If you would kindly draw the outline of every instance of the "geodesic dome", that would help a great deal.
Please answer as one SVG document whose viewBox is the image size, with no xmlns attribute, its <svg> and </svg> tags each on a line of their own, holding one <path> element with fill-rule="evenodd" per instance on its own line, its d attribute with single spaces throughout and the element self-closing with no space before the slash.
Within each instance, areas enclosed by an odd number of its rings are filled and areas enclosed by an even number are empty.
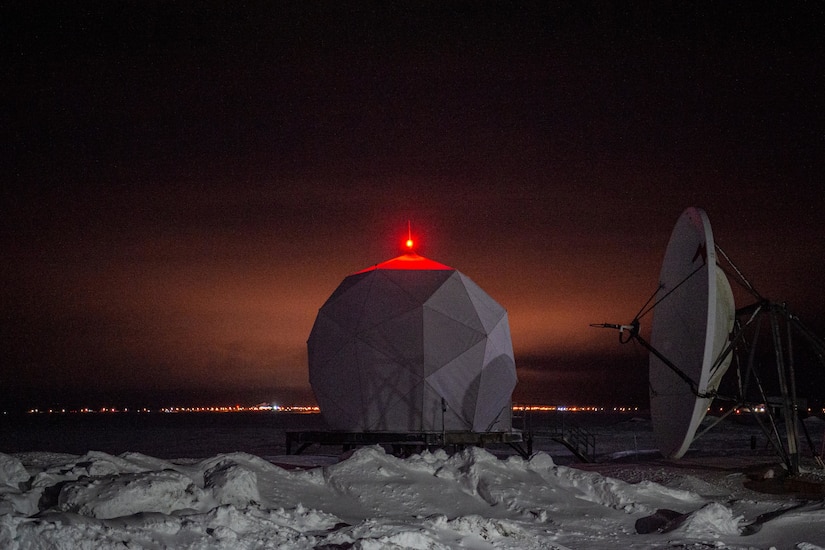
<svg viewBox="0 0 825 550">
<path fill-rule="evenodd" d="M 467 276 L 452 268 L 413 253 L 409 253 L 346 277 L 320 309 L 308 340 L 309 375 L 311 385 L 325 420 L 333 429 L 349 431 L 507 431 L 511 429 L 511 395 L 517 381 L 507 312 Z"/>
</svg>

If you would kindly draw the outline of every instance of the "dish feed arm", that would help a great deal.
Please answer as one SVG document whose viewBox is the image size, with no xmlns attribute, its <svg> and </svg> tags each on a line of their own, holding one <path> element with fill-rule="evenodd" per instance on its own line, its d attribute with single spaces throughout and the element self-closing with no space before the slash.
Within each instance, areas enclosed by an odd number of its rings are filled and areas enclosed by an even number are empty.
<svg viewBox="0 0 825 550">
<path fill-rule="evenodd" d="M 613 324 L 609 323 L 595 324 L 591 324 L 592 327 L 601 328 L 610 328 L 619 330 L 619 338 L 621 343 L 626 343 L 633 339 L 637 341 L 644 347 L 658 358 L 679 377 L 688 384 L 693 394 L 700 398 L 712 398 L 716 396 L 716 392 L 703 393 L 699 392 L 697 383 L 693 380 L 641 336 L 639 332 L 640 324 L 637 318 L 629 325 Z M 622 336 L 627 333 L 627 337 Z"/>
</svg>

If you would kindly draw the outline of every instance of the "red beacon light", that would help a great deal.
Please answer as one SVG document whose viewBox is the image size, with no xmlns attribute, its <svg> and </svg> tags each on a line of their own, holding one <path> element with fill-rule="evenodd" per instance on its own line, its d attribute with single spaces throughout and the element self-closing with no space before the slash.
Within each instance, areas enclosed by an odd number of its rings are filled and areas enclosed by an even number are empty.
<svg viewBox="0 0 825 550">
<path fill-rule="evenodd" d="M 408 222 L 408 237 L 406 241 L 405 242 L 405 248 L 408 250 L 406 251 L 413 252 L 414 242 L 411 235 L 411 225 L 409 220 Z"/>
<path fill-rule="evenodd" d="M 431 260 L 419 255 L 414 249 L 415 242 L 412 237 L 410 225 L 408 221 L 408 232 L 407 239 L 398 243 L 399 245 L 403 243 L 403 254 L 395 258 L 372 266 L 357 272 L 354 274 L 361 274 L 369 272 L 376 269 L 387 270 L 455 270 L 453 268 L 435 261 Z"/>
</svg>

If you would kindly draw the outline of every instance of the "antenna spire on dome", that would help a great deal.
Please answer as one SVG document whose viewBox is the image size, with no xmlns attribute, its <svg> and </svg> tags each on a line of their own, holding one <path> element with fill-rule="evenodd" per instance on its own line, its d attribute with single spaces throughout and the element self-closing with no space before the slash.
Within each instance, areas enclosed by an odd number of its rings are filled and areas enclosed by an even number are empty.
<svg viewBox="0 0 825 550">
<path fill-rule="evenodd" d="M 413 252 L 414 250 L 414 242 L 412 238 L 411 231 L 411 223 L 409 219 L 408 221 L 408 237 L 405 243 L 405 249 L 409 252 Z"/>
</svg>

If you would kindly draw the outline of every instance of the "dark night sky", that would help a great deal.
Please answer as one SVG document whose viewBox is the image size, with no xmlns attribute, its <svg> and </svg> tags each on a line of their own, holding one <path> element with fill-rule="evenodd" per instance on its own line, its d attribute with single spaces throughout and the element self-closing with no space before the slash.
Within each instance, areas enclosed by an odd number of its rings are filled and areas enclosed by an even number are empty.
<svg viewBox="0 0 825 550">
<path fill-rule="evenodd" d="M 386 3 L 290 2 L 134 2 L 9 2 L 0 9 L 2 139 L 0 407 L 67 405 L 294 402 L 310 400 L 305 343 L 318 309 L 347 274 L 396 256 L 410 219 L 423 255 L 452 266 L 471 277 L 509 311 L 518 371 L 517 400 L 550 403 L 645 401 L 647 355 L 588 323 L 629 321 L 656 288 L 660 263 L 674 222 L 687 206 L 707 210 L 718 242 L 765 296 L 788 303 L 819 334 L 825 333 L 825 77 L 825 9 L 821 2 L 754 4 L 747 2 L 412 2 Z"/>
</svg>

